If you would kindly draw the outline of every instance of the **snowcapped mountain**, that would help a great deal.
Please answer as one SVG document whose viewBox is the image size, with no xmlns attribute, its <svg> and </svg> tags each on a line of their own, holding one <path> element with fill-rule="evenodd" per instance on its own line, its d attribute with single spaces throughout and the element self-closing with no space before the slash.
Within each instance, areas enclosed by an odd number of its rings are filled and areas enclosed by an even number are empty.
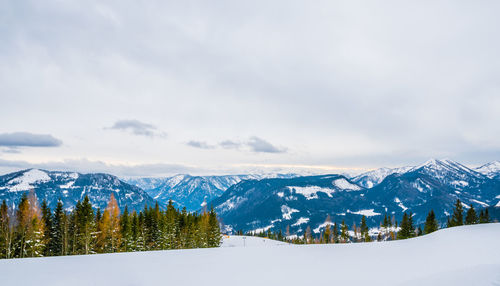
<svg viewBox="0 0 500 286">
<path fill-rule="evenodd" d="M 452 209 L 457 198 L 463 202 L 466 210 L 471 203 L 475 208 L 500 205 L 500 180 L 490 178 L 459 163 L 449 160 L 430 160 L 421 165 L 374 173 L 373 178 L 384 177 L 381 181 L 371 188 L 364 187 L 369 180 L 365 180 L 361 177 L 356 177 L 351 180 L 339 175 L 314 176 L 285 179 L 265 179 L 258 181 L 245 181 L 232 186 L 220 197 L 211 202 L 222 219 L 224 223 L 236 230 L 284 229 L 289 225 L 291 233 L 301 233 L 308 225 L 316 233 L 326 226 L 325 219 L 329 215 L 332 221 L 339 223 L 343 220 L 350 226 L 354 223 L 359 224 L 362 215 L 366 215 L 368 224 L 373 227 L 378 225 L 386 213 L 401 219 L 403 212 L 412 212 L 416 223 L 423 222 L 429 211 L 433 209 L 438 219 L 444 219 Z M 364 183 L 355 182 L 360 180 Z"/>
<path fill-rule="evenodd" d="M 64 172 L 48 171 L 37 169 L 28 169 L 0 176 L 0 201 L 5 200 L 9 206 L 16 206 L 23 193 L 33 190 L 40 202 L 45 198 L 49 206 L 53 209 L 60 198 L 67 210 L 72 209 L 78 200 L 82 200 L 86 194 L 95 208 L 99 207 L 104 210 L 112 193 L 114 194 L 120 208 L 123 209 L 126 205 L 131 210 L 142 210 L 146 204 L 152 206 L 156 203 L 149 195 L 139 188 L 128 184 L 111 175 L 99 173 L 83 174 L 72 172 Z"/>
<path fill-rule="evenodd" d="M 161 204 L 166 205 L 170 199 L 178 209 L 185 207 L 189 211 L 195 211 L 201 208 L 203 202 L 208 202 L 220 196 L 231 186 L 243 180 L 256 179 L 261 179 L 265 177 L 273 177 L 282 178 L 296 176 L 292 174 L 272 174 L 262 175 L 258 174 L 246 175 L 207 176 L 193 176 L 185 174 L 181 174 L 165 178 L 149 178 L 127 179 L 126 181 L 143 189 L 152 197 Z"/>
<path fill-rule="evenodd" d="M 412 166 L 408 167 L 394 168 L 381 168 L 363 173 L 359 175 L 352 178 L 355 183 L 366 188 L 371 188 L 377 185 L 381 182 L 388 176 L 392 174 L 399 173 L 403 173 L 415 167 Z"/>
<path fill-rule="evenodd" d="M 500 178 L 500 161 L 495 161 L 488 163 L 480 167 L 475 169 L 476 171 L 485 175 L 489 177 L 496 177 Z"/>
<path fill-rule="evenodd" d="M 291 233 L 302 232 L 308 225 L 318 227 L 325 219 L 328 214 L 335 220 L 339 221 L 353 217 L 360 218 L 359 214 L 374 215 L 373 208 L 359 208 L 359 198 L 363 199 L 366 189 L 354 183 L 342 175 L 324 175 L 322 176 L 312 176 L 283 179 L 268 179 L 243 181 L 231 187 L 220 197 L 211 202 L 224 223 L 231 226 L 235 230 L 251 230 L 284 229 L 289 225 Z"/>
</svg>

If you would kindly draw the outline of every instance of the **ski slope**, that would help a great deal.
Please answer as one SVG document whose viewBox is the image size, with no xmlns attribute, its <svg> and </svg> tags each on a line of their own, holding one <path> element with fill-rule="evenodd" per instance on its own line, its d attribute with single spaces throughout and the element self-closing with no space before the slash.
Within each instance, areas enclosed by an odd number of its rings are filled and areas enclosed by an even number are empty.
<svg viewBox="0 0 500 286">
<path fill-rule="evenodd" d="M 328 245 L 318 245 L 296 246 L 257 237 L 226 237 L 222 248 L 210 249 L 179 250 L 79 256 L 0 260 L 0 281 L 5 285 L 174 285 L 318 285 L 400 285 L 500 285 L 500 224 L 496 223 L 444 229 L 430 235 L 402 241 Z"/>
</svg>

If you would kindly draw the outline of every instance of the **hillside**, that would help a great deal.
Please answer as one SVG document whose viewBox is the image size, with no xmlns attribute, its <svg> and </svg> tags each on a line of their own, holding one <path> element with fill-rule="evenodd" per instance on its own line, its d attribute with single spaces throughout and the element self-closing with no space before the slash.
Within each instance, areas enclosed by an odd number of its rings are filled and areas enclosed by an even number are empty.
<svg viewBox="0 0 500 286">
<path fill-rule="evenodd" d="M 180 174 L 171 177 L 157 178 L 134 178 L 124 179 L 128 183 L 140 187 L 147 193 L 161 204 L 166 206 L 171 199 L 175 207 L 180 208 L 186 207 L 187 211 L 196 211 L 201 209 L 203 202 L 207 203 L 223 194 L 231 186 L 243 180 L 247 180 L 267 178 L 273 177 L 278 178 L 287 178 L 297 176 L 292 174 L 257 174 L 235 175 L 209 176 L 194 176 L 186 174 Z"/>
<path fill-rule="evenodd" d="M 70 210 L 75 206 L 78 200 L 82 200 L 87 195 L 94 208 L 100 207 L 101 209 L 105 208 L 112 193 L 115 197 L 121 210 L 126 206 L 131 210 L 141 211 L 145 205 L 154 206 L 155 202 L 150 196 L 141 189 L 119 180 L 116 176 L 100 173 L 83 174 L 74 172 L 69 172 L 49 171 L 37 169 L 28 169 L 0 176 L 0 202 L 5 199 L 9 206 L 16 207 L 18 202 L 23 194 L 33 190 L 40 202 L 45 199 L 51 209 L 55 209 L 58 199 L 62 201 L 65 209 Z"/>
<path fill-rule="evenodd" d="M 430 160 L 418 166 L 372 171 L 356 177 L 350 178 L 339 175 L 330 175 L 299 177 L 284 179 L 264 179 L 257 181 L 243 181 L 231 187 L 221 196 L 211 202 L 228 230 L 258 231 L 270 229 L 275 231 L 289 229 L 291 233 L 303 233 L 308 226 L 317 234 L 326 226 L 325 221 L 329 215 L 331 220 L 340 224 L 343 220 L 350 228 L 355 223 L 359 226 L 362 216 L 366 215 L 368 227 L 378 227 L 386 214 L 400 221 L 404 212 L 412 212 L 415 224 L 422 223 L 430 210 L 434 210 L 438 220 L 445 221 L 452 210 L 457 199 L 463 203 L 463 207 L 467 210 L 471 205 L 477 209 L 498 205 L 500 201 L 500 181 L 497 177 L 485 174 L 450 160 Z M 363 186 L 373 186 L 368 189 Z"/>
<path fill-rule="evenodd" d="M 444 229 L 426 236 L 401 241 L 327 245 L 270 245 L 265 242 L 249 247 L 236 246 L 207 249 L 163 251 L 28 259 L 0 260 L 0 275 L 4 285 L 136 285 L 154 285 L 158 284 L 175 285 L 254 285 L 259 282 L 268 285 L 319 285 L 326 284 L 347 285 L 498 285 L 500 281 L 500 246 L 497 241 L 500 236 L 500 224 L 485 224 Z"/>
</svg>

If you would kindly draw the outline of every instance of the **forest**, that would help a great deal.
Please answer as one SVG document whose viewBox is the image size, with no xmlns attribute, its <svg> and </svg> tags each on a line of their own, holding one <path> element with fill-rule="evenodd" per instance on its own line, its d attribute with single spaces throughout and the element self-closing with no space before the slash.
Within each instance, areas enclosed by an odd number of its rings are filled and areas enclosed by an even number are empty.
<svg viewBox="0 0 500 286">
<path fill-rule="evenodd" d="M 16 208 L 10 209 L 4 200 L 0 207 L 0 258 L 15 258 L 108 253 L 174 249 L 218 247 L 221 242 L 221 234 L 218 221 L 214 210 L 205 210 L 200 213 L 192 213 L 176 209 L 170 201 L 165 210 L 161 209 L 157 203 L 154 207 L 146 207 L 140 212 L 129 212 L 126 207 L 121 213 L 115 198 L 112 194 L 106 208 L 102 211 L 98 209 L 94 210 L 87 196 L 70 211 L 66 211 L 60 201 L 54 211 L 49 210 L 45 201 L 40 204 L 33 191 L 23 195 Z"/>
</svg>

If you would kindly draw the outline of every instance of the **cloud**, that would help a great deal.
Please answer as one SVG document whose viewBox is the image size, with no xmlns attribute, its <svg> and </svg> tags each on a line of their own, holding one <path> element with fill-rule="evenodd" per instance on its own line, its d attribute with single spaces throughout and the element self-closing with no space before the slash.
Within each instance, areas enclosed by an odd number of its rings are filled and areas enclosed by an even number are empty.
<svg viewBox="0 0 500 286">
<path fill-rule="evenodd" d="M 220 141 L 219 146 L 225 149 L 238 149 L 240 148 L 242 144 L 238 142 L 230 140 L 225 140 L 221 142 Z"/>
<path fill-rule="evenodd" d="M 36 134 L 25 132 L 16 132 L 14 133 L 4 133 L 0 134 L 0 146 L 8 147 L 7 148 L 8 151 L 15 152 L 17 147 L 57 147 L 62 145 L 62 141 L 56 138 L 49 134 Z"/>
<path fill-rule="evenodd" d="M 211 145 L 206 142 L 202 141 L 198 141 L 192 140 L 188 142 L 187 141 L 186 145 L 196 148 L 203 149 L 213 149 L 216 147 L 212 145 Z"/>
<path fill-rule="evenodd" d="M 155 126 L 151 124 L 145 123 L 138 120 L 119 120 L 114 123 L 114 125 L 105 129 L 110 129 L 126 131 L 130 132 L 135 135 L 152 137 L 159 136 L 163 136 L 166 134 L 159 132 Z"/>
<path fill-rule="evenodd" d="M 234 149 L 244 151 L 250 151 L 258 153 L 285 153 L 288 149 L 283 147 L 278 147 L 265 140 L 261 138 L 256 136 L 252 136 L 247 140 L 242 142 L 230 140 L 225 140 L 220 142 L 216 145 L 212 145 L 204 141 L 197 141 L 193 140 L 186 143 L 186 145 L 197 148 L 204 149 L 213 149 L 217 147 L 225 149 Z"/>
<path fill-rule="evenodd" d="M 277 147 L 266 141 L 265 140 L 255 136 L 252 136 L 246 144 L 250 147 L 253 152 L 272 153 L 282 153 L 286 152 L 286 148 L 281 148 Z"/>
</svg>

